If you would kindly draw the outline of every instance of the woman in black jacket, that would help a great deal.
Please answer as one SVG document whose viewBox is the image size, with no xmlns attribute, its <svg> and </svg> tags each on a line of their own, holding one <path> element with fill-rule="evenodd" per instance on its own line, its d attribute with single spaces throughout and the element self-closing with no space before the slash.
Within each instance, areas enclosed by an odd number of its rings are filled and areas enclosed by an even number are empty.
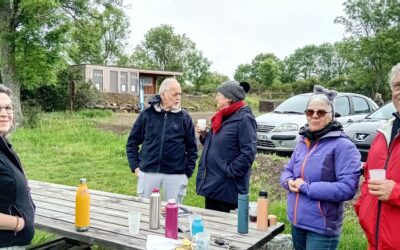
<svg viewBox="0 0 400 250">
<path fill-rule="evenodd" d="M 0 83 L 0 248 L 12 247 L 9 249 L 24 249 L 24 246 L 29 245 L 34 235 L 34 207 L 29 190 L 28 183 L 22 168 L 19 158 L 6 138 L 11 129 L 13 124 L 14 114 L 11 98 L 11 90 Z"/>
<path fill-rule="evenodd" d="M 235 81 L 229 81 L 219 85 L 216 99 L 218 112 L 213 116 L 211 128 L 208 132 L 202 131 L 196 125 L 196 132 L 200 134 L 200 140 L 204 145 L 199 165 L 196 183 L 196 193 L 205 197 L 205 208 L 219 211 L 228 212 L 237 208 L 237 202 L 238 194 L 247 194 L 249 191 L 249 182 L 252 164 L 255 158 L 257 142 L 256 122 L 251 110 L 243 101 L 246 93 L 251 87 L 246 83 L 239 83 Z"/>
</svg>

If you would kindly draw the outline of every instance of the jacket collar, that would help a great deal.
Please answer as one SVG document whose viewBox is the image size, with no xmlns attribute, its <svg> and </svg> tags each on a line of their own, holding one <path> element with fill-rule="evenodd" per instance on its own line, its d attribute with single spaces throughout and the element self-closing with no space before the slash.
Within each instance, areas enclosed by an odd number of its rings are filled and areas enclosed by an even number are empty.
<svg viewBox="0 0 400 250">
<path fill-rule="evenodd" d="M 164 111 L 164 110 L 161 103 L 161 99 L 160 95 L 157 95 L 150 99 L 148 103 L 153 107 L 155 111 L 160 112 Z M 178 109 L 173 109 L 167 112 L 175 113 L 179 113 L 181 110 L 181 105 L 179 105 Z"/>
<path fill-rule="evenodd" d="M 398 112 L 394 112 L 393 115 L 395 117 L 390 118 L 383 126 L 377 129 L 377 131 L 382 133 L 385 137 L 387 145 L 389 148 L 389 144 L 391 139 L 391 133 L 394 121 L 397 119 L 400 119 L 400 115 Z"/>
<path fill-rule="evenodd" d="M 244 106 L 239 109 L 229 117 L 227 119 L 223 120 L 222 124 L 226 123 L 227 122 L 233 122 L 231 121 L 241 120 L 242 118 L 241 113 L 248 113 L 252 114 L 251 110 L 250 109 L 246 104 L 245 106 Z"/>
</svg>

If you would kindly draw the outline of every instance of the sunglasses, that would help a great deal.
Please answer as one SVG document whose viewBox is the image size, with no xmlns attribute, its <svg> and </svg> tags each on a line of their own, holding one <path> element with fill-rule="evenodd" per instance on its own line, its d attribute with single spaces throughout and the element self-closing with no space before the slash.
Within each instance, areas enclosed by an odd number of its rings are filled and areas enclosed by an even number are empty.
<svg viewBox="0 0 400 250">
<path fill-rule="evenodd" d="M 324 116 L 328 113 L 332 113 L 330 112 L 328 112 L 324 110 L 317 110 L 317 111 L 309 109 L 306 109 L 305 112 L 306 116 L 309 117 L 313 117 L 314 113 L 316 113 L 319 118 L 321 118 L 326 117 Z"/>
</svg>

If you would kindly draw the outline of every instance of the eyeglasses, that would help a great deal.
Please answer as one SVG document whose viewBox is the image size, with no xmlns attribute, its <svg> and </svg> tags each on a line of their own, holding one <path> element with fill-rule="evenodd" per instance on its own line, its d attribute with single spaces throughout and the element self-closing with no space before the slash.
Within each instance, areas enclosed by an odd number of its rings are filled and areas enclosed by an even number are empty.
<svg viewBox="0 0 400 250">
<path fill-rule="evenodd" d="M 13 111 L 13 107 L 8 105 L 4 106 L 1 106 L 0 104 L 0 112 L 1 114 L 2 110 L 5 110 L 7 114 L 11 114 Z"/>
<path fill-rule="evenodd" d="M 319 118 L 321 118 L 326 117 L 324 116 L 328 113 L 332 113 L 324 110 L 316 110 L 306 109 L 305 112 L 306 116 L 309 117 L 313 117 L 314 113 L 316 113 Z"/>
</svg>

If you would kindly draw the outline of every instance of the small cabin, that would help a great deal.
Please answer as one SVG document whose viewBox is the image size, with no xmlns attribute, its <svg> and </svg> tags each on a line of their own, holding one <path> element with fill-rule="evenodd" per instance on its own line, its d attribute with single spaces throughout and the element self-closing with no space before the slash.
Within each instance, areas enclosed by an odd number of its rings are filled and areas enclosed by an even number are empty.
<svg viewBox="0 0 400 250">
<path fill-rule="evenodd" d="M 153 95 L 158 92 L 157 85 L 157 79 L 160 77 L 174 77 L 183 75 L 179 72 L 165 71 L 152 70 L 138 69 L 130 67 L 108 66 L 104 65 L 84 64 L 79 65 L 75 65 L 72 67 L 77 67 L 82 69 L 84 80 L 88 82 L 92 82 L 95 87 L 102 92 L 111 93 L 124 93 L 128 94 L 139 95 L 139 91 L 140 83 L 143 87 L 144 93 L 146 95 Z"/>
</svg>

